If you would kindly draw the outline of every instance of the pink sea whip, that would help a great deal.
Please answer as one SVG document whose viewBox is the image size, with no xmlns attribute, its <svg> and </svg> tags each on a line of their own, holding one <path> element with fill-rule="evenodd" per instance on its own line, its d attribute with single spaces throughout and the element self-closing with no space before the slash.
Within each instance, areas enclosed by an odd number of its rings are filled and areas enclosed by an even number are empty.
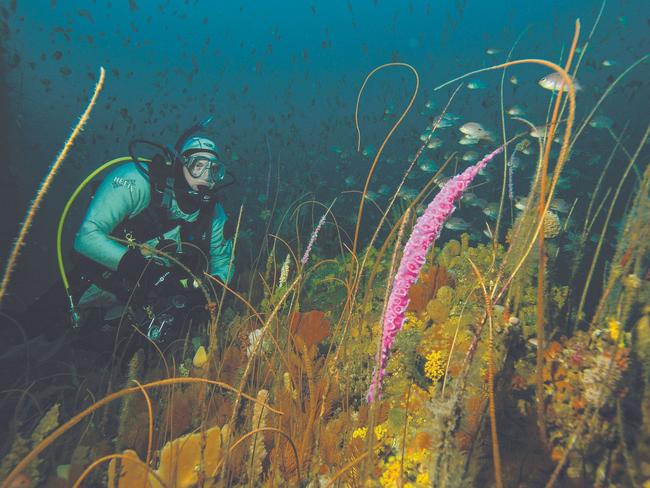
<svg viewBox="0 0 650 488">
<path fill-rule="evenodd" d="M 314 230 L 311 235 L 310 240 L 304 254 L 301 259 L 301 262 L 303 266 L 307 264 L 312 248 L 321 229 L 325 222 L 327 214 L 329 213 L 337 198 L 335 198 L 331 205 L 330 205 L 322 216 L 318 224 Z"/>
<path fill-rule="evenodd" d="M 420 271 L 425 262 L 425 256 L 438 236 L 445 222 L 455 210 L 454 202 L 458 200 L 480 170 L 497 155 L 503 151 L 504 146 L 500 146 L 477 163 L 449 180 L 435 197 L 422 215 L 418 218 L 411 235 L 405 246 L 399 267 L 395 276 L 391 293 L 387 304 L 383 321 L 382 341 L 378 366 L 375 369 L 368 395 L 368 401 L 371 402 L 381 394 L 381 386 L 390 352 L 396 335 L 403 325 L 405 318 L 405 313 L 409 303 L 408 292 L 410 288 L 416 281 Z"/>
<path fill-rule="evenodd" d="M 324 223 L 326 219 L 327 211 L 321 218 L 317 226 L 312 233 L 310 240 L 303 256 L 301 259 L 301 262 L 303 266 L 307 263 L 311 250 L 320 231 L 320 230 Z"/>
</svg>

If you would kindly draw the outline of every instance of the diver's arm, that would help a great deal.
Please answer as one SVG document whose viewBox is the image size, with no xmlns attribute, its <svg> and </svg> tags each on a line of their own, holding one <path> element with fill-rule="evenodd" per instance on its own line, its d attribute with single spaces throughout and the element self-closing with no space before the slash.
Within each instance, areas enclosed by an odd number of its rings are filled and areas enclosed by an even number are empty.
<svg viewBox="0 0 650 488">
<path fill-rule="evenodd" d="M 149 182 L 133 163 L 129 163 L 122 166 L 109 173 L 97 190 L 90 204 L 83 222 L 75 238 L 74 247 L 76 251 L 111 270 L 116 271 L 121 260 L 128 250 L 126 246 L 109 238 L 110 234 L 116 226 L 126 218 L 134 217 L 148 206 L 151 198 Z"/>
<path fill-rule="evenodd" d="M 210 249 L 210 274 L 227 283 L 230 281 L 234 272 L 234 258 L 231 263 L 233 245 L 231 232 L 228 232 L 230 226 L 227 222 L 227 217 L 223 208 L 220 204 L 216 204 L 214 209 L 211 232 Z M 224 227 L 226 231 L 224 236 Z"/>
</svg>

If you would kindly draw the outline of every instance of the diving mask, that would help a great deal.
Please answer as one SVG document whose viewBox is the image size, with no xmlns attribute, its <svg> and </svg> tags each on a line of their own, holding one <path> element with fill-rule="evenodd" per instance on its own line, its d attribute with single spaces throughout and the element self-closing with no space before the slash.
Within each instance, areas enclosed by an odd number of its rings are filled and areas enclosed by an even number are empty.
<svg viewBox="0 0 650 488">
<path fill-rule="evenodd" d="M 217 158 L 208 156 L 201 154 L 195 154 L 184 157 L 184 164 L 190 174 L 194 178 L 206 181 L 212 185 L 220 182 L 224 179 L 226 171 L 225 167 Z"/>
</svg>

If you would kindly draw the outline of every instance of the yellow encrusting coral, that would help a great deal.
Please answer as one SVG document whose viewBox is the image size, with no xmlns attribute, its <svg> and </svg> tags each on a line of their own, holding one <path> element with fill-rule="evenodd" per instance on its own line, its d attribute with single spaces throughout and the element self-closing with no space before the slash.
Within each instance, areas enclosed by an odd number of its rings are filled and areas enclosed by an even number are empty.
<svg viewBox="0 0 650 488">
<path fill-rule="evenodd" d="M 445 371 L 445 355 L 442 351 L 432 350 L 427 356 L 425 366 L 424 365 L 425 374 L 434 384 L 442 377 Z"/>
<path fill-rule="evenodd" d="M 619 321 L 613 318 L 609 318 L 607 322 L 609 335 L 614 342 L 618 342 L 621 335 L 621 325 Z"/>
<path fill-rule="evenodd" d="M 398 456 L 391 456 L 385 465 L 380 478 L 381 487 L 392 488 L 399 486 L 406 488 L 427 488 L 431 486 L 427 463 L 428 449 L 407 449 L 403 459 Z"/>
<path fill-rule="evenodd" d="M 359 438 L 361 439 L 365 439 L 367 432 L 368 428 L 366 427 L 359 427 L 353 431 L 352 436 L 353 439 Z"/>
</svg>

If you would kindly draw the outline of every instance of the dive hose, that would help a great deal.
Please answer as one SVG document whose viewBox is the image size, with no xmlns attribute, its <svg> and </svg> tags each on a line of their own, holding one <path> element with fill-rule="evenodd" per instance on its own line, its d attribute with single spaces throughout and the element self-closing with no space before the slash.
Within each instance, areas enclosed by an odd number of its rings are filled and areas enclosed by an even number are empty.
<svg viewBox="0 0 650 488">
<path fill-rule="evenodd" d="M 64 223 L 70 208 L 79 194 L 96 175 L 108 168 L 116 164 L 133 161 L 132 157 L 119 157 L 103 164 L 88 175 L 77 187 L 68 200 L 60 216 L 57 232 L 56 241 L 57 257 L 59 270 L 70 305 L 70 310 L 72 317 L 74 329 L 79 327 L 79 315 L 76 309 L 70 290 L 69 282 L 66 273 L 62 255 L 62 232 Z M 150 160 L 139 158 L 139 161 L 150 162 Z"/>
</svg>

